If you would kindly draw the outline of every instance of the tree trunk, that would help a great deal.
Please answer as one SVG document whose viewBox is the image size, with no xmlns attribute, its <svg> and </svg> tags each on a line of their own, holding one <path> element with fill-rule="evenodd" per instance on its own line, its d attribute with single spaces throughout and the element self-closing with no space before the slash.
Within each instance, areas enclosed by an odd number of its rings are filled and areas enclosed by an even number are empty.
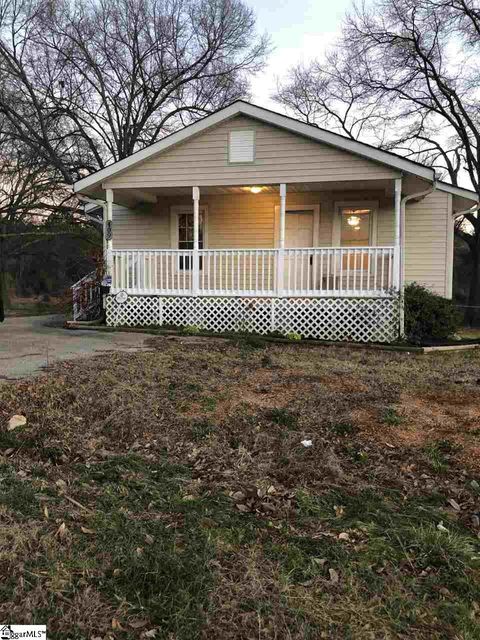
<svg viewBox="0 0 480 640">
<path fill-rule="evenodd" d="M 3 223 L 0 227 L 0 297 L 1 301 L 0 306 L 1 306 L 0 317 L 2 323 L 5 316 L 5 309 L 8 309 L 9 303 L 8 297 L 7 276 L 6 270 L 7 266 L 7 258 L 5 254 L 5 239 L 3 236 L 7 231 L 7 226 Z"/>
<path fill-rule="evenodd" d="M 5 266 L 4 247 L 4 239 L 3 235 L 5 232 L 5 225 L 1 225 L 0 230 L 0 322 L 3 322 L 5 317 L 6 296 L 5 277 L 4 270 Z"/>
<path fill-rule="evenodd" d="M 480 314 L 480 287 L 480 234 L 477 232 L 475 236 L 476 243 L 469 245 L 470 253 L 472 264 L 472 270 L 469 289 L 468 304 L 465 315 L 465 322 L 470 326 L 476 325 Z"/>
</svg>

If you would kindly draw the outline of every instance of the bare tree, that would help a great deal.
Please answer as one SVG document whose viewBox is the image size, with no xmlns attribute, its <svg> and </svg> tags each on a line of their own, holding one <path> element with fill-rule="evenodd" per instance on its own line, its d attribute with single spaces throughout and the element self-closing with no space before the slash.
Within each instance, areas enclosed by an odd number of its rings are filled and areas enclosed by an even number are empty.
<svg viewBox="0 0 480 640">
<path fill-rule="evenodd" d="M 262 68 L 268 48 L 267 37 L 255 34 L 255 14 L 240 0 L 78 0 L 74 3 L 67 0 L 0 0 L 0 112 L 11 136 L 29 147 L 39 160 L 52 169 L 66 182 L 125 157 L 177 128 L 209 113 L 240 97 L 248 96 L 249 77 Z"/>
<path fill-rule="evenodd" d="M 480 195 L 480 10 L 476 0 L 377 0 L 372 4 L 358 4 L 346 18 L 339 42 L 324 59 L 292 70 L 286 81 L 280 85 L 275 98 L 294 114 L 308 121 L 330 127 L 349 137 L 377 143 L 382 147 L 429 164 L 456 186 L 461 178 L 466 178 Z M 468 305 L 480 306 L 480 217 L 475 213 L 469 213 L 456 226 L 456 232 L 468 246 L 472 266 Z"/>
<path fill-rule="evenodd" d="M 101 247 L 101 236 L 95 225 L 89 224 L 79 212 L 77 199 L 67 185 L 59 185 L 55 172 L 47 169 L 37 163 L 35 158 L 29 157 L 29 150 L 4 138 L 0 138 L 0 147 L 2 154 L 0 158 L 0 307 L 8 306 L 8 294 L 6 277 L 9 263 L 21 261 L 22 257 L 28 255 L 38 246 L 44 246 L 46 240 L 64 236 L 81 240 L 83 245 L 90 241 L 95 246 Z"/>
</svg>

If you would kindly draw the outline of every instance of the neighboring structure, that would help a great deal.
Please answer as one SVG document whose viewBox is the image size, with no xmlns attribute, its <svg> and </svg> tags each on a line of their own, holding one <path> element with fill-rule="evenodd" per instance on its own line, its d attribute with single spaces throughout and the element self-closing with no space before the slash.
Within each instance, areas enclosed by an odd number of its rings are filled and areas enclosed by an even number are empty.
<svg viewBox="0 0 480 640">
<path fill-rule="evenodd" d="M 216 331 L 296 332 L 305 337 L 367 341 L 389 341 L 398 337 L 402 322 L 397 296 L 405 281 L 417 281 L 443 296 L 452 297 L 453 223 L 454 213 L 474 206 L 478 200 L 476 193 L 437 181 L 431 168 L 242 101 L 237 102 L 74 184 L 77 193 L 103 204 L 107 270 L 112 286 L 105 300 L 107 325 L 192 325 Z"/>
</svg>

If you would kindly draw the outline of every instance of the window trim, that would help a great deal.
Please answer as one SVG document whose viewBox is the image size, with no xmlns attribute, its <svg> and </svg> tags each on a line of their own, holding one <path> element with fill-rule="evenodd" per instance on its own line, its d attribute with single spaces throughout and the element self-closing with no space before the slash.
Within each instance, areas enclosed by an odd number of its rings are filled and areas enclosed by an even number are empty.
<svg viewBox="0 0 480 640">
<path fill-rule="evenodd" d="M 244 127 L 240 128 L 233 129 L 228 132 L 227 149 L 227 164 L 230 166 L 237 166 L 250 165 L 255 164 L 256 160 L 256 130 L 249 127 L 250 128 Z M 239 132 L 245 132 L 243 131 L 253 132 L 253 159 L 246 161 L 230 161 L 230 155 L 231 141 L 232 133 Z"/>
<path fill-rule="evenodd" d="M 377 227 L 378 223 L 378 209 L 379 205 L 378 201 L 353 200 L 355 201 L 336 201 L 334 204 L 334 216 L 332 226 L 332 247 L 341 247 L 341 210 L 348 207 L 357 208 L 367 208 L 371 209 L 372 215 L 369 232 L 369 242 L 368 246 L 374 247 L 377 246 L 377 237 L 378 231 Z"/>
<path fill-rule="evenodd" d="M 304 205 L 300 203 L 298 204 L 287 204 L 285 211 L 285 215 L 287 215 L 289 211 L 312 211 L 313 215 L 313 227 L 312 248 L 321 246 L 320 243 L 320 204 L 308 204 Z M 279 243 L 280 235 L 280 206 L 275 204 L 274 227 L 274 247 L 279 249 L 280 241 Z"/>
</svg>

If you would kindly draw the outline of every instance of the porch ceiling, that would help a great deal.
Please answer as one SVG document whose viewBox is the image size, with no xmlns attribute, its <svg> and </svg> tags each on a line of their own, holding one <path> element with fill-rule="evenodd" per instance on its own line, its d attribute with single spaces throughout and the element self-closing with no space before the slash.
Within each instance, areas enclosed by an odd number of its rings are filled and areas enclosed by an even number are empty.
<svg viewBox="0 0 480 640">
<path fill-rule="evenodd" d="M 393 195 L 394 181 L 385 179 L 363 181 L 344 181 L 287 183 L 287 193 L 312 192 L 338 192 L 383 191 L 387 195 Z M 133 206 L 142 202 L 153 203 L 157 198 L 168 197 L 192 197 L 192 187 L 153 187 L 148 189 L 118 188 L 114 189 L 114 202 L 128 206 Z M 263 184 L 259 182 L 243 185 L 218 186 L 214 185 L 200 187 L 200 199 L 204 196 L 233 194 L 231 195 L 251 195 L 250 187 L 255 186 L 261 187 L 261 192 L 257 195 L 266 194 L 279 194 L 279 184 Z M 406 183 L 407 193 L 424 188 L 424 182 L 416 179 L 415 184 Z"/>
<path fill-rule="evenodd" d="M 388 188 L 391 181 L 387 180 L 371 180 L 372 181 L 318 182 L 292 183 L 287 184 L 287 192 L 329 191 L 376 190 L 382 190 Z M 200 193 L 208 195 L 243 194 L 250 194 L 250 188 L 253 186 L 258 186 L 262 189 L 261 193 L 279 193 L 279 184 L 263 184 L 260 182 L 255 184 L 224 186 L 216 186 L 200 187 Z M 162 196 L 191 195 L 191 188 L 187 187 L 166 188 L 161 187 L 152 191 L 156 194 Z"/>
</svg>

